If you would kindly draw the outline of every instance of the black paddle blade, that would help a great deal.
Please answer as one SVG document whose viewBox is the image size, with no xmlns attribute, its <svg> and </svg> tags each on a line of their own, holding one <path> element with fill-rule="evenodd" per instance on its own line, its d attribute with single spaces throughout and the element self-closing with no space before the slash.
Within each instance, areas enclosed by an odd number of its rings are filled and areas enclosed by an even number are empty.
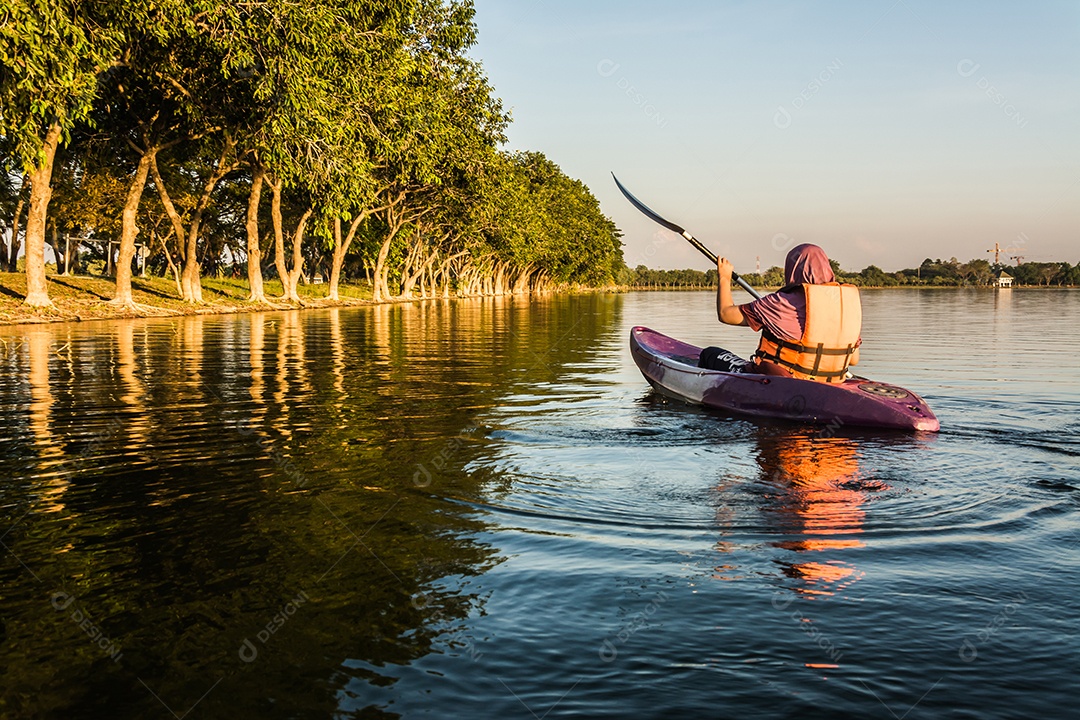
<svg viewBox="0 0 1080 720">
<path fill-rule="evenodd" d="M 667 220 L 646 206 L 627 190 L 612 172 L 612 176 L 617 186 L 623 195 L 640 211 L 654 221 L 672 231 L 683 236 L 686 232 L 685 229 L 672 222 Z"/>
<path fill-rule="evenodd" d="M 681 227 L 667 220 L 649 208 L 630 193 L 612 172 L 613 178 L 616 184 L 625 197 L 638 209 L 648 217 L 666 228 L 675 232 L 683 237 L 713 263 L 717 263 L 717 257 L 691 234 Z"/>
<path fill-rule="evenodd" d="M 612 172 L 612 176 L 621 193 L 640 211 L 648 217 L 666 228 L 682 236 L 714 264 L 718 262 L 717 256 L 683 228 L 667 220 L 646 206 L 627 190 Z M 761 295 L 736 273 L 732 272 L 732 279 L 751 294 L 754 298 L 760 299 Z"/>
</svg>

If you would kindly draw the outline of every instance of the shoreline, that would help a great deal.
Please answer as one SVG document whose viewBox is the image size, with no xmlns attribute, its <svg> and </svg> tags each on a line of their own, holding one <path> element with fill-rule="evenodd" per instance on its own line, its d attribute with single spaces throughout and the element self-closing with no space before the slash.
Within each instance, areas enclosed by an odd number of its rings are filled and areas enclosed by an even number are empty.
<svg viewBox="0 0 1080 720">
<path fill-rule="evenodd" d="M 392 298 L 376 302 L 372 300 L 370 288 L 362 285 L 341 285 L 337 302 L 325 297 L 326 284 L 300 285 L 301 304 L 277 300 L 281 285 L 275 280 L 266 280 L 264 289 L 270 301 L 264 304 L 248 301 L 247 278 L 202 278 L 204 302 L 198 306 L 185 302 L 176 296 L 175 282 L 170 278 L 138 277 L 132 279 L 133 297 L 140 310 L 136 313 L 110 304 L 116 283 L 110 278 L 86 275 L 49 275 L 47 281 L 54 308 L 32 308 L 25 305 L 25 273 L 0 272 L 0 327 L 100 320 L 233 314 L 264 311 L 292 311 L 341 307 L 357 307 L 398 304 L 441 298 Z M 657 287 L 611 286 L 599 288 L 573 286 L 564 289 L 571 292 L 715 292 L 716 287 Z M 912 285 L 908 286 L 862 286 L 859 290 L 999 290 L 993 287 Z M 1075 286 L 1019 286 L 1005 289 L 1040 290 L 1068 290 Z M 762 292 L 772 292 L 780 288 L 761 287 Z"/>
<path fill-rule="evenodd" d="M 51 308 L 33 308 L 25 305 L 25 273 L 0 272 L 0 328 L 62 323 L 193 316 L 198 315 L 224 315 L 257 312 L 278 312 L 401 304 L 441 298 L 401 297 L 378 301 L 372 300 L 370 286 L 339 285 L 339 299 L 335 301 L 325 296 L 327 284 L 299 285 L 300 304 L 279 299 L 282 285 L 276 280 L 263 281 L 268 303 L 252 302 L 246 299 L 249 293 L 246 278 L 202 278 L 203 304 L 186 303 L 176 295 L 175 283 L 171 278 L 137 277 L 132 279 L 133 300 L 140 310 L 136 312 L 111 304 L 116 285 L 112 278 L 84 275 L 49 275 L 47 279 L 49 296 L 55 306 Z"/>
</svg>

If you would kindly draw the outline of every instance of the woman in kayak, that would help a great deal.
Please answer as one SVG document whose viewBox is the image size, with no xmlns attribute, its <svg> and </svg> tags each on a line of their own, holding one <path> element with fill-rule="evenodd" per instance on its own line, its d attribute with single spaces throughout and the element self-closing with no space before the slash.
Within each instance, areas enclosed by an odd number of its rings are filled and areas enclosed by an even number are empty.
<svg viewBox="0 0 1080 720">
<path fill-rule="evenodd" d="M 717 299 L 717 314 L 721 323 L 748 326 L 763 334 L 758 348 L 749 362 L 716 347 L 704 348 L 699 359 L 699 367 L 732 372 L 749 372 L 788 376 L 825 382 L 843 382 L 849 365 L 857 364 L 861 325 L 861 307 L 857 288 L 853 285 L 837 283 L 830 263 L 824 251 L 816 245 L 802 244 L 792 249 L 786 258 L 784 274 L 785 286 L 776 292 L 749 303 L 737 305 L 732 300 L 731 286 L 732 264 L 725 258 L 719 258 L 717 265 L 719 284 Z"/>
</svg>

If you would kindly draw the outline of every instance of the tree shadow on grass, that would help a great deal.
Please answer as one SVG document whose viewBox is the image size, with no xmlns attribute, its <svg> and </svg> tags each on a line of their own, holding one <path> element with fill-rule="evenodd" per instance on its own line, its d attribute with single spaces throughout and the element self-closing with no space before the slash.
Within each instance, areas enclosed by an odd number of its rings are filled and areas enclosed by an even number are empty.
<svg viewBox="0 0 1080 720">
<path fill-rule="evenodd" d="M 181 298 L 157 289 L 145 283 L 138 282 L 137 280 L 132 280 L 132 288 L 144 293 L 169 300 L 174 300 L 179 301 Z"/>
<path fill-rule="evenodd" d="M 113 299 L 86 287 L 81 287 L 57 278 L 56 276 L 51 276 L 47 279 L 51 282 L 77 292 L 84 292 L 94 296 L 103 301 L 108 301 Z"/>
<path fill-rule="evenodd" d="M 204 294 L 211 294 L 228 300 L 240 302 L 240 299 L 231 293 L 209 285 L 203 285 L 202 289 Z"/>
<path fill-rule="evenodd" d="M 25 300 L 25 295 L 17 292 L 5 286 L 0 285 L 0 294 L 6 295 L 15 299 L 20 300 Z"/>
</svg>

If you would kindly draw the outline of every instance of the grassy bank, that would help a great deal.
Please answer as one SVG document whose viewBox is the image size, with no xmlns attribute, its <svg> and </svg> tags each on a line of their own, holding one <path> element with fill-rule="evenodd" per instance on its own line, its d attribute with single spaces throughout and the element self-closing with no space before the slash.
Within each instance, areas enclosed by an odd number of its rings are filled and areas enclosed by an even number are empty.
<svg viewBox="0 0 1080 720">
<path fill-rule="evenodd" d="M 204 278 L 202 282 L 204 303 L 200 305 L 187 304 L 178 297 L 174 281 L 169 278 L 150 277 L 133 279 L 133 296 L 140 312 L 134 313 L 108 303 L 114 293 L 115 285 L 112 279 L 93 276 L 48 276 L 48 292 L 54 308 L 32 308 L 24 304 L 26 282 L 24 273 L 0 273 L 0 325 L 120 318 L 246 312 L 268 307 L 247 301 L 248 287 L 245 279 Z M 305 307 L 349 306 L 371 303 L 371 288 L 360 286 L 339 286 L 340 303 L 326 300 L 327 285 L 300 285 L 299 292 Z M 281 284 L 274 279 L 265 282 L 265 294 L 271 298 L 281 294 Z M 289 309 L 297 306 L 284 302 L 274 302 L 274 308 Z"/>
</svg>

